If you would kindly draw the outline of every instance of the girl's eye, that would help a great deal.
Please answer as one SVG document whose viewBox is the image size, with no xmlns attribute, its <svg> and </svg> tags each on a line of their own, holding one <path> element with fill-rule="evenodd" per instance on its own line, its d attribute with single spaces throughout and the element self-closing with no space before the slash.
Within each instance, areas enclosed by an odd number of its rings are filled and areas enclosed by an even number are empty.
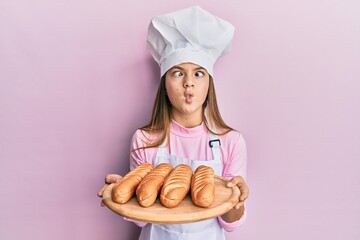
<svg viewBox="0 0 360 240">
<path fill-rule="evenodd" d="M 183 76 L 182 72 L 178 71 L 174 71 L 173 74 L 173 76 L 178 77 Z"/>
<path fill-rule="evenodd" d="M 198 70 L 195 74 L 195 76 L 199 77 L 203 77 L 205 74 L 203 72 L 199 71 Z"/>
</svg>

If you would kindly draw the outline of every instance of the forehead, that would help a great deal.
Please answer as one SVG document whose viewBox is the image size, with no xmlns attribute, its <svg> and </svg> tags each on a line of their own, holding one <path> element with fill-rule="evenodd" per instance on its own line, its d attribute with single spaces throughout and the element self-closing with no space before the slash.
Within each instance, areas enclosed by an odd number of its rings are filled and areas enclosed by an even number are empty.
<svg viewBox="0 0 360 240">
<path fill-rule="evenodd" d="M 183 63 L 175 65 L 171 68 L 170 69 L 170 70 L 174 69 L 187 70 L 198 70 L 200 69 L 207 70 L 199 65 L 193 63 L 187 62 L 185 63 Z"/>
</svg>

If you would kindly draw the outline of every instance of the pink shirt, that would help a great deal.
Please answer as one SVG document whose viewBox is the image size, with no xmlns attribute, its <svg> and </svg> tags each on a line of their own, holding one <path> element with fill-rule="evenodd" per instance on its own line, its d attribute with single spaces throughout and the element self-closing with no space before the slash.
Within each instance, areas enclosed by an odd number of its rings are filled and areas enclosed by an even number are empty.
<svg viewBox="0 0 360 240">
<path fill-rule="evenodd" d="M 170 143 L 167 149 L 169 154 L 183 157 L 195 160 L 203 161 L 212 160 L 213 156 L 211 149 L 209 146 L 209 137 L 208 132 L 204 124 L 198 126 L 193 128 L 185 128 L 173 120 L 170 126 Z M 247 161 L 246 144 L 242 135 L 236 131 L 231 131 L 228 133 L 219 137 L 221 144 L 220 149 L 223 168 L 222 175 L 225 178 L 230 179 L 236 176 L 241 176 L 246 180 L 246 167 Z M 138 165 L 145 162 L 153 164 L 155 159 L 158 148 L 149 148 L 135 151 L 131 151 L 130 158 L 130 169 L 134 169 Z M 152 136 L 146 135 L 141 130 L 137 130 L 132 138 L 131 150 L 136 149 L 140 147 L 144 147 L 147 139 Z M 243 223 L 246 217 L 246 210 L 245 213 L 240 220 L 230 223 L 223 221 L 221 217 L 218 218 L 221 226 L 227 231 L 233 231 Z M 146 225 L 146 223 L 135 222 L 138 226 L 142 227 Z"/>
</svg>

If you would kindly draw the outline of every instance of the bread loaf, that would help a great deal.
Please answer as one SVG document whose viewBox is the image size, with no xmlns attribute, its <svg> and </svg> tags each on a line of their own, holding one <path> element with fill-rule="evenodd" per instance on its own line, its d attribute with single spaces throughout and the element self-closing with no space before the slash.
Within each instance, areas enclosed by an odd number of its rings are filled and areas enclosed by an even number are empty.
<svg viewBox="0 0 360 240">
<path fill-rule="evenodd" d="M 166 207 L 171 208 L 178 206 L 188 193 L 190 189 L 190 186 L 192 174 L 192 169 L 188 166 L 184 164 L 180 164 L 172 170 L 166 179 L 161 190 L 160 196 L 160 200 L 162 204 Z"/>
<path fill-rule="evenodd" d="M 152 164 L 147 163 L 143 163 L 138 166 L 134 169 L 128 173 L 122 178 L 117 181 L 112 189 L 112 199 L 114 202 L 122 204 L 127 202 L 134 194 L 136 189 L 141 181 L 153 168 Z"/>
<path fill-rule="evenodd" d="M 160 164 L 142 179 L 136 191 L 137 199 L 140 205 L 144 207 L 148 207 L 154 204 L 160 191 L 166 177 L 168 176 L 172 169 L 172 165 L 168 163 L 163 163 L 161 164 Z"/>
<path fill-rule="evenodd" d="M 201 165 L 195 171 L 192 178 L 191 183 L 191 197 L 194 204 L 201 207 L 208 207 L 213 203 L 215 195 L 215 189 L 214 180 L 215 174 L 212 168 L 207 166 Z"/>
</svg>

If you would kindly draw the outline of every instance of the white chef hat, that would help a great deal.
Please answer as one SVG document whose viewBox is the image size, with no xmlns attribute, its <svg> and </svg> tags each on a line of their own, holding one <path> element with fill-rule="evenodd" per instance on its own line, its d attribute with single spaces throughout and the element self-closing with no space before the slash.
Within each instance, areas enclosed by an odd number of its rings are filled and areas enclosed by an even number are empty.
<svg viewBox="0 0 360 240">
<path fill-rule="evenodd" d="M 231 47 L 231 43 L 234 33 L 234 26 L 222 19 L 209 13 L 198 6 L 194 6 L 164 15 L 154 17 L 149 24 L 148 31 L 147 44 L 150 49 L 151 53 L 155 60 L 160 64 L 161 77 L 172 67 L 177 64 L 188 62 L 196 64 L 206 69 L 210 75 L 213 75 L 213 66 L 216 60 L 221 56 L 229 52 Z"/>
</svg>

